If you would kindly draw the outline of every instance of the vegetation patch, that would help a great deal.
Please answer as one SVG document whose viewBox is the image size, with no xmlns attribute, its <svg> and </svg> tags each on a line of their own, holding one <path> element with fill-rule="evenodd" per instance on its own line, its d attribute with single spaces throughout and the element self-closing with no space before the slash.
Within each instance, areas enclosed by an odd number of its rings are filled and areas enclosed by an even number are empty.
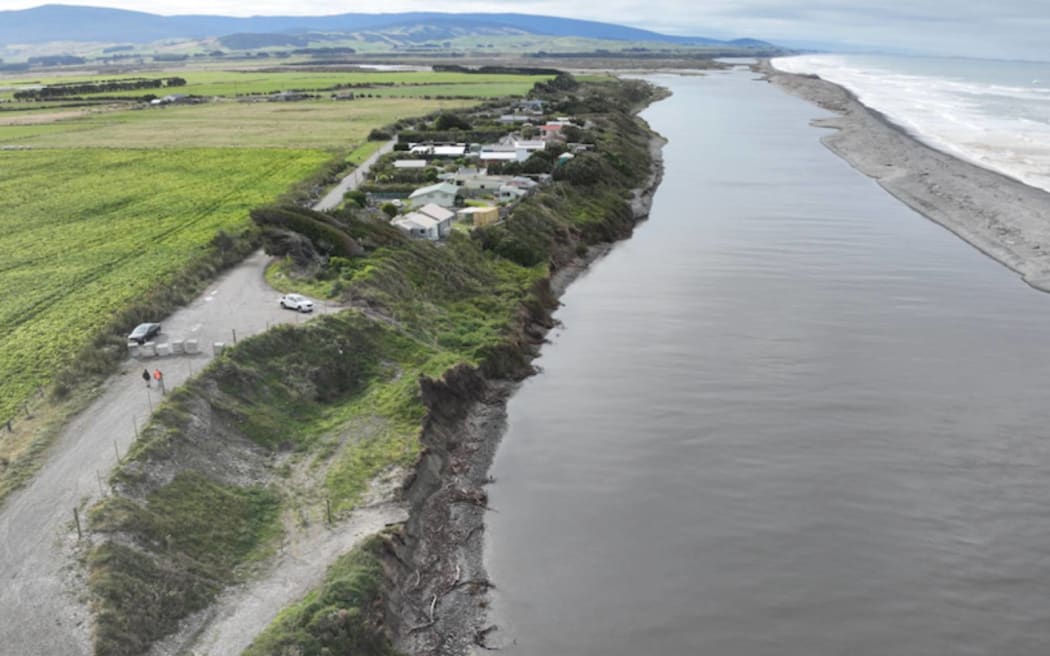
<svg viewBox="0 0 1050 656">
<path fill-rule="evenodd" d="M 396 652 L 384 634 L 382 598 L 383 569 L 379 559 L 382 537 L 376 536 L 351 552 L 340 557 L 328 570 L 321 588 L 308 594 L 303 600 L 284 610 L 268 629 L 244 652 L 244 656 L 268 656 L 278 654 L 299 654 L 303 656 L 320 656 L 326 654 L 352 654 L 366 656 L 395 656 Z"/>
<path fill-rule="evenodd" d="M 207 606 L 223 584 L 239 579 L 243 563 L 263 555 L 279 533 L 277 495 L 262 487 L 245 489 L 219 484 L 197 473 L 185 472 L 140 502 L 121 496 L 111 497 L 91 511 L 91 519 L 95 532 L 122 535 L 122 541 L 103 542 L 92 550 L 88 558 L 91 586 L 99 601 L 96 631 L 96 654 L 143 654 L 151 642 L 173 630 L 178 619 Z"/>
</svg>

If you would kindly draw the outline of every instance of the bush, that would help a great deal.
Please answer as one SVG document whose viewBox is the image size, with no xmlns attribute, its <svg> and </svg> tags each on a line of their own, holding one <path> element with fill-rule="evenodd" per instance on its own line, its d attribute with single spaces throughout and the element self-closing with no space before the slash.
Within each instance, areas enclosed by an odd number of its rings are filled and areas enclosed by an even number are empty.
<svg viewBox="0 0 1050 656">
<path fill-rule="evenodd" d="M 435 122 L 435 129 L 439 131 L 445 131 L 454 129 L 463 130 L 472 130 L 472 125 L 459 115 L 453 113 L 445 112 L 440 115 Z"/>
</svg>

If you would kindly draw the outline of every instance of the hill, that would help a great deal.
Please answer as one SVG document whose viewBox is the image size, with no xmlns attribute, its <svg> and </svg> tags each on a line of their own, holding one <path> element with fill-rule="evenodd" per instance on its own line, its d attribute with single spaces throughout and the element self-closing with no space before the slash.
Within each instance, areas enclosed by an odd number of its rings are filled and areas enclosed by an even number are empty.
<svg viewBox="0 0 1050 656">
<path fill-rule="evenodd" d="M 723 46 L 739 48 L 775 48 L 771 44 L 753 39 L 723 41 L 702 37 L 675 36 L 602 22 L 510 13 L 474 13 L 458 14 L 427 12 L 379 14 L 350 13 L 326 16 L 278 16 L 234 17 L 195 15 L 163 16 L 142 12 L 115 9 L 52 4 L 24 10 L 0 11 L 0 45 L 58 42 L 121 42 L 144 43 L 165 39 L 196 39 L 237 34 L 258 34 L 315 32 L 338 33 L 382 32 L 388 30 L 400 33 L 422 28 L 430 39 L 442 34 L 505 34 L 509 33 L 619 41 L 637 41 L 699 46 Z"/>
</svg>

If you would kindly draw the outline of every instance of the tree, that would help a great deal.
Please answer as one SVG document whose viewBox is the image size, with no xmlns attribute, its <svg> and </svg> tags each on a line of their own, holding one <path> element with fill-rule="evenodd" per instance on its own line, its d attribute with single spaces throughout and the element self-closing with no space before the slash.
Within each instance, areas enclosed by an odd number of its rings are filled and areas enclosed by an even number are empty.
<svg viewBox="0 0 1050 656">
<path fill-rule="evenodd" d="M 472 125 L 463 118 L 456 114 L 448 112 L 442 112 L 435 122 L 435 129 L 439 131 L 445 131 L 454 129 L 467 130 L 472 130 Z"/>
<path fill-rule="evenodd" d="M 381 209 L 388 217 L 392 219 L 399 213 L 399 209 L 395 204 L 391 202 L 387 202 L 382 205 Z"/>
</svg>

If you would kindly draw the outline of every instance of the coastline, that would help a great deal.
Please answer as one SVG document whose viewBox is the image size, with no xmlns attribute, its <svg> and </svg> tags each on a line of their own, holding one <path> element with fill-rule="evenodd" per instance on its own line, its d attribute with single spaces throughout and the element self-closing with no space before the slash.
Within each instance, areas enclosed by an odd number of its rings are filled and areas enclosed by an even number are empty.
<svg viewBox="0 0 1050 656">
<path fill-rule="evenodd" d="M 386 537 L 386 623 L 394 635 L 396 649 L 407 654 L 467 654 L 500 648 L 491 644 L 499 627 L 491 623 L 487 593 L 495 585 L 488 578 L 483 558 L 485 515 L 489 510 L 485 486 L 493 482 L 488 473 L 507 426 L 507 403 L 525 378 L 537 372 L 529 363 L 523 369 L 511 372 L 456 366 L 439 380 L 420 380 L 422 395 L 429 410 L 420 439 L 426 450 L 403 487 L 403 497 L 410 510 L 403 531 Z M 631 206 L 634 220 L 631 231 L 610 242 L 599 243 L 555 268 L 544 291 L 551 304 L 522 318 L 522 348 L 528 362 L 537 357 L 546 334 L 555 324 L 550 315 L 568 286 L 619 242 L 630 237 L 635 226 L 647 218 L 664 170 L 662 150 L 667 140 L 653 132 L 648 140 L 652 171 L 645 184 L 632 190 Z"/>
<path fill-rule="evenodd" d="M 1050 194 L 998 173 L 976 166 L 923 144 L 878 112 L 862 105 L 852 93 L 840 86 L 815 77 L 780 72 L 766 58 L 752 68 L 767 81 L 790 93 L 838 115 L 833 117 L 813 120 L 812 125 L 835 130 L 821 139 L 823 144 L 914 210 L 950 231 L 983 253 L 1017 273 L 1027 284 L 1040 291 L 1050 292 L 1050 212 Z"/>
</svg>

